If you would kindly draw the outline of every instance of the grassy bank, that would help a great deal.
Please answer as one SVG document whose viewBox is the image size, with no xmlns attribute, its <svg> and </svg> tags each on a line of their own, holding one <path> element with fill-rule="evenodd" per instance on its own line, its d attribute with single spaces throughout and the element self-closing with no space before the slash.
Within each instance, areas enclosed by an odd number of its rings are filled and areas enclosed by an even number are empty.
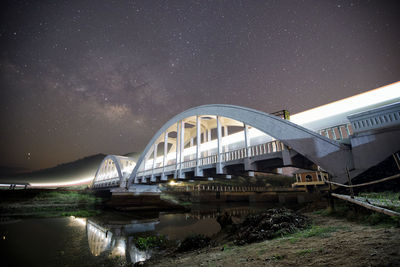
<svg viewBox="0 0 400 267">
<path fill-rule="evenodd" d="M 400 218 L 398 217 L 390 216 L 380 213 L 375 212 L 353 204 L 343 201 L 339 200 L 335 200 L 334 204 L 334 210 L 329 209 L 324 209 L 314 212 L 314 214 L 320 214 L 318 215 L 329 216 L 339 218 L 344 218 L 348 220 L 367 225 L 372 225 L 386 227 L 394 226 L 395 227 L 400 227 Z"/>
<path fill-rule="evenodd" d="M 398 250 L 400 243 L 400 233 L 399 228 L 392 225 L 380 224 L 382 227 L 334 216 L 330 214 L 325 214 L 321 211 L 307 214 L 313 221 L 309 228 L 273 239 L 240 246 L 235 245 L 231 242 L 223 242 L 213 246 L 190 252 L 175 254 L 163 258 L 150 260 L 147 266 L 261 266 L 265 265 L 280 266 L 397 266 L 400 262 L 400 254 Z"/>
<path fill-rule="evenodd" d="M 0 205 L 1 217 L 43 217 L 66 216 L 75 216 L 86 217 L 96 215 L 100 213 L 99 207 L 102 205 L 103 199 L 96 197 L 92 192 L 86 191 L 49 190 L 20 190 L 18 191 L 6 191 L 0 192 L 2 200 Z"/>
</svg>

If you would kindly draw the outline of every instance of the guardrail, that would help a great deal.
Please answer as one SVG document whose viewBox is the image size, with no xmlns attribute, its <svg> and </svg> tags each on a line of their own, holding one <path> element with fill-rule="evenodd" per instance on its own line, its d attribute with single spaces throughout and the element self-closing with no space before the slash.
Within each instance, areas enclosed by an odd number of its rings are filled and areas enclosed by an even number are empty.
<svg viewBox="0 0 400 267">
<path fill-rule="evenodd" d="M 374 129 L 376 129 L 398 125 L 400 124 L 400 102 L 395 103 L 391 104 L 385 106 L 366 111 L 355 114 L 348 116 L 348 118 L 352 124 L 353 128 L 356 133 Z"/>
<path fill-rule="evenodd" d="M 317 131 L 319 134 L 329 138 L 330 139 L 335 140 L 339 140 L 348 139 L 353 133 L 353 128 L 351 123 L 347 123 L 349 124 L 343 124 L 323 129 Z"/>
<path fill-rule="evenodd" d="M 95 188 L 108 187 L 112 186 L 119 185 L 119 182 L 120 178 L 118 177 L 112 177 L 114 178 L 109 178 L 102 180 L 98 180 L 93 183 L 92 187 Z"/>
</svg>

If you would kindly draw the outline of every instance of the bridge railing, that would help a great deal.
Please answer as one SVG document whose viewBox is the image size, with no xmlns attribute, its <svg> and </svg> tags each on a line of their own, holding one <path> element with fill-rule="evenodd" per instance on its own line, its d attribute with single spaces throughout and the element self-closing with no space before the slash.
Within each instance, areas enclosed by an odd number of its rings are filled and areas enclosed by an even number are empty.
<svg viewBox="0 0 400 267">
<path fill-rule="evenodd" d="M 165 167 L 164 171 L 167 172 L 175 170 L 176 164 L 172 164 L 165 166 Z"/>
<path fill-rule="evenodd" d="M 247 157 L 246 148 L 242 148 L 240 149 L 239 149 L 222 153 L 221 154 L 221 162 L 227 162 L 235 160 L 242 159 L 246 157 Z"/>
<path fill-rule="evenodd" d="M 95 181 L 92 186 L 94 188 L 107 187 L 119 185 L 120 179 L 119 177 L 111 177 L 113 178 L 109 178 L 102 180 Z"/>
<path fill-rule="evenodd" d="M 190 161 L 186 161 L 182 163 L 182 169 L 191 168 L 196 167 L 196 160 L 188 160 Z"/>
<path fill-rule="evenodd" d="M 249 147 L 249 157 L 252 157 L 267 154 L 277 152 L 284 150 L 284 144 L 281 142 L 277 140 L 274 141 L 257 145 Z"/>
<path fill-rule="evenodd" d="M 220 154 L 220 162 L 218 154 L 199 158 L 199 166 L 211 165 L 219 162 L 223 163 L 242 159 L 249 157 L 253 157 L 272 153 L 277 152 L 284 150 L 284 144 L 278 140 L 277 140 L 266 143 L 264 143 L 248 147 L 249 148 L 242 148 L 235 150 L 224 152 Z M 166 172 L 174 171 L 180 169 L 185 169 L 192 168 L 196 167 L 196 159 L 192 160 L 188 160 L 181 163 L 168 165 L 164 168 L 160 167 L 137 172 L 136 176 L 139 177 L 155 175 L 160 175 L 163 171 Z"/>
<path fill-rule="evenodd" d="M 329 138 L 330 139 L 335 140 L 339 140 L 348 139 L 353 133 L 353 128 L 351 124 L 349 123 L 347 124 L 343 124 L 323 129 L 317 131 L 319 134 Z"/>
<path fill-rule="evenodd" d="M 400 103 L 397 102 L 392 104 L 377 108 L 367 111 L 355 114 L 348 117 L 356 133 L 374 129 L 376 129 L 398 125 L 400 124 Z"/>
<path fill-rule="evenodd" d="M 199 164 L 200 166 L 213 164 L 217 163 L 218 159 L 218 155 L 212 155 L 210 156 L 204 157 L 199 159 Z"/>
</svg>

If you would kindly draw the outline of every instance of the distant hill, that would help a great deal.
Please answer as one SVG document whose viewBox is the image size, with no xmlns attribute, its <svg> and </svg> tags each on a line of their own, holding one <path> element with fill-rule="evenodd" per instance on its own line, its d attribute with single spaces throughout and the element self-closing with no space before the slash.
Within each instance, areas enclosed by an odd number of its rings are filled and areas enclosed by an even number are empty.
<svg viewBox="0 0 400 267">
<path fill-rule="evenodd" d="M 72 162 L 64 163 L 51 168 L 41 170 L 32 172 L 28 172 L 29 170 L 20 168 L 0 167 L 0 181 L 7 182 L 20 182 L 37 183 L 60 182 L 64 182 L 82 179 L 94 176 L 101 162 L 105 158 L 106 154 L 98 154 L 86 157 Z M 141 154 L 137 152 L 132 152 L 123 156 L 131 157 L 136 160 Z"/>
<path fill-rule="evenodd" d="M 130 157 L 134 159 L 136 163 L 141 154 L 141 152 L 130 152 L 132 153 L 128 153 L 122 156 L 129 157 Z"/>
<path fill-rule="evenodd" d="M 99 165 L 106 155 L 102 154 L 98 154 L 86 157 L 72 162 L 60 164 L 55 167 L 50 168 L 37 171 L 8 176 L 2 178 L 0 179 L 4 181 L 27 182 L 45 183 L 50 182 L 65 182 L 73 180 L 77 180 L 89 177 L 94 176 L 97 169 Z"/>
<path fill-rule="evenodd" d="M 19 167 L 1 166 L 0 167 L 0 177 L 4 177 L 6 176 L 18 174 L 23 173 L 29 172 L 30 170 L 25 168 Z"/>
</svg>

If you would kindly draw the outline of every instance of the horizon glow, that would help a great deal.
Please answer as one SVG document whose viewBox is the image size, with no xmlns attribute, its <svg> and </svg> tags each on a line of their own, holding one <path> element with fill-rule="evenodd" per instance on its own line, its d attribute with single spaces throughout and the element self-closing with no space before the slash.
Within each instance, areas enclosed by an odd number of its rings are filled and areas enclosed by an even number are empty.
<svg viewBox="0 0 400 267">
<path fill-rule="evenodd" d="M 67 182 L 51 183 L 30 183 L 30 187 L 57 187 L 70 186 L 84 184 L 90 183 L 94 178 L 95 177 L 89 177 L 85 178 L 77 180 L 72 180 Z"/>
</svg>

